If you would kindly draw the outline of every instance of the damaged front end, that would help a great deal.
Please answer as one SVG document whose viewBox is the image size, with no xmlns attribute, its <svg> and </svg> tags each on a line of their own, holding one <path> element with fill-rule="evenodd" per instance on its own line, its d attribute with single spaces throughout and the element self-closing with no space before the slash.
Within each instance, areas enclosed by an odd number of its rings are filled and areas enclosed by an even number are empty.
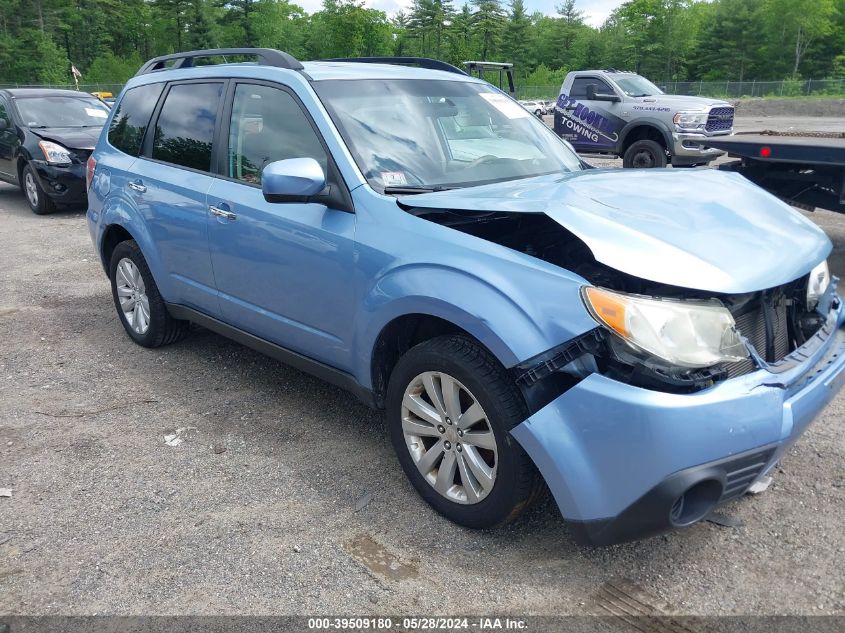
<svg viewBox="0 0 845 633">
<path fill-rule="evenodd" d="M 429 200 L 418 206 L 411 197 L 399 203 L 408 213 L 545 261 L 577 274 L 583 279 L 582 298 L 597 327 L 510 368 L 528 404 L 530 416 L 511 432 L 539 468 L 575 535 L 586 543 L 604 545 L 638 538 L 699 522 L 721 503 L 741 495 L 767 473 L 845 382 L 845 310 L 824 262 L 831 244 L 796 220 L 804 235 L 781 267 L 773 252 L 756 267 L 744 261 L 732 276 L 730 256 L 715 264 L 705 246 L 691 245 L 684 251 L 683 266 L 671 258 L 670 234 L 629 234 L 624 249 L 641 256 L 626 272 L 608 262 L 620 263 L 622 258 L 608 256 L 609 245 L 582 220 L 566 224 L 563 211 L 531 213 L 506 209 L 518 205 L 511 199 L 489 211 L 458 210 Z M 742 245 L 725 237 L 723 247 L 735 253 Z M 756 255 L 762 254 L 765 240 L 757 235 Z M 597 309 L 594 294 L 604 300 L 605 312 Z M 690 285 L 670 283 L 684 277 Z M 781 217 L 784 228 L 792 220 Z"/>
<path fill-rule="evenodd" d="M 597 322 L 597 328 L 512 367 L 513 376 L 523 391 L 532 411 L 539 409 L 585 376 L 595 372 L 632 385 L 669 393 L 694 393 L 728 379 L 746 375 L 761 367 L 774 366 L 813 337 L 823 325 L 836 295 L 836 287 L 825 268 L 824 294 L 819 294 L 817 270 L 783 284 L 755 292 L 729 293 L 682 287 L 641 278 L 613 268 L 597 260 L 588 244 L 554 219 L 542 213 L 469 211 L 413 206 L 411 197 L 402 206 L 413 215 L 535 257 L 575 273 L 588 282 L 584 289 L 616 296 L 680 306 L 699 306 L 701 310 L 724 311 L 724 333 L 734 340 L 721 342 L 734 351 L 723 354 L 723 362 L 681 362 L 652 353 L 603 322 L 585 297 L 585 306 Z"/>
<path fill-rule="evenodd" d="M 605 325 L 514 367 L 514 375 L 531 408 L 531 417 L 511 431 L 541 471 L 576 538 L 592 545 L 605 545 L 640 538 L 698 522 L 720 504 L 741 495 L 767 473 L 845 383 L 845 309 L 836 293 L 835 277 L 816 304 L 807 303 L 810 275 L 781 286 L 749 295 L 717 297 L 734 317 L 736 331 L 748 352 L 746 359 L 700 368 L 674 367 L 629 345 Z"/>
</svg>

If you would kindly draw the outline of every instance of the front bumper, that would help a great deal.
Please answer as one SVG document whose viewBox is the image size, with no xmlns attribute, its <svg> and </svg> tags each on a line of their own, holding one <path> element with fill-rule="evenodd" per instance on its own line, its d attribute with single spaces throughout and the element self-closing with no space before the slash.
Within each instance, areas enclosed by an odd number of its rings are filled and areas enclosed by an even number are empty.
<svg viewBox="0 0 845 633">
<path fill-rule="evenodd" d="M 706 142 L 714 137 L 699 133 L 675 131 L 672 135 L 673 144 L 672 153 L 672 160 L 673 164 L 692 164 L 705 162 L 709 162 L 724 154 L 723 151 L 712 148 L 706 146 Z"/>
<path fill-rule="evenodd" d="M 717 504 L 744 493 L 753 482 L 769 470 L 845 383 L 845 311 L 840 300 L 829 319 L 829 336 L 819 344 L 805 346 L 787 357 L 802 360 L 776 368 L 759 370 L 690 395 L 657 392 L 625 384 L 599 374 L 591 374 L 513 429 L 512 433 L 539 468 L 551 490 L 564 518 L 575 525 L 576 537 L 585 542 L 600 545 L 632 540 L 699 521 Z M 678 511 L 678 502 L 689 491 L 686 513 Z"/>
<path fill-rule="evenodd" d="M 39 160 L 33 160 L 29 162 L 34 168 L 42 190 L 56 203 L 62 205 L 83 205 L 87 202 L 86 181 L 86 164 L 73 164 L 65 166 L 55 166 Z"/>
</svg>

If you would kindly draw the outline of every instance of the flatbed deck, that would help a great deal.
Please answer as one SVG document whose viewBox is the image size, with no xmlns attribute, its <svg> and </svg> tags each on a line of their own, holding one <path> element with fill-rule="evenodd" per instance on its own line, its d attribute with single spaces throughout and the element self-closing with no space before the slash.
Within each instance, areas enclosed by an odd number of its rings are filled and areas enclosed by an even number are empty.
<svg viewBox="0 0 845 633">
<path fill-rule="evenodd" d="M 835 132 L 799 135 L 770 133 L 749 133 L 709 139 L 707 145 L 724 151 L 741 160 L 720 164 L 719 169 L 737 172 L 789 203 L 810 210 L 820 207 L 845 214 L 845 133 Z"/>
<path fill-rule="evenodd" d="M 804 136 L 761 134 L 739 134 L 731 136 L 710 139 L 707 145 L 725 151 L 731 156 L 751 158 L 781 163 L 810 162 L 814 164 L 845 166 L 845 138 L 821 136 Z M 768 155 L 760 154 L 764 147 L 769 149 Z"/>
</svg>

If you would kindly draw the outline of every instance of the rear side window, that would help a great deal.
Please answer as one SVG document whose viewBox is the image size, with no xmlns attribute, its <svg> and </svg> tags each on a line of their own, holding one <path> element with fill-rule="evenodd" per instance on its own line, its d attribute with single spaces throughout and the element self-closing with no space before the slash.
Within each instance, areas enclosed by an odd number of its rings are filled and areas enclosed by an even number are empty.
<svg viewBox="0 0 845 633">
<path fill-rule="evenodd" d="M 223 83 L 193 83 L 173 85 L 167 94 L 156 124 L 151 158 L 202 171 L 210 171 L 213 139 L 217 112 L 222 95 Z"/>
<path fill-rule="evenodd" d="M 127 91 L 120 103 L 111 123 L 108 134 L 108 141 L 114 147 L 130 155 L 137 156 L 140 151 L 142 141 L 152 113 L 163 89 L 164 83 L 156 83 L 133 88 Z"/>
</svg>

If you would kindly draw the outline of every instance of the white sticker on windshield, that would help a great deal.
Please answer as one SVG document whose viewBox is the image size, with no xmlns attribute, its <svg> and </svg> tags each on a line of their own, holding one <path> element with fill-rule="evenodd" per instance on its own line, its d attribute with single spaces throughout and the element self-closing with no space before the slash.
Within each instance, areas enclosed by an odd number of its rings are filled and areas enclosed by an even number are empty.
<svg viewBox="0 0 845 633">
<path fill-rule="evenodd" d="M 520 105 L 502 94 L 498 93 L 487 92 L 483 92 L 479 95 L 508 118 L 511 119 L 530 117 L 530 113 Z"/>
<path fill-rule="evenodd" d="M 384 186 L 402 186 L 408 184 L 404 172 L 381 172 L 380 176 Z"/>
<path fill-rule="evenodd" d="M 85 110 L 88 115 L 89 116 L 97 118 L 107 118 L 108 113 L 102 110 L 95 108 L 85 108 Z"/>
</svg>

